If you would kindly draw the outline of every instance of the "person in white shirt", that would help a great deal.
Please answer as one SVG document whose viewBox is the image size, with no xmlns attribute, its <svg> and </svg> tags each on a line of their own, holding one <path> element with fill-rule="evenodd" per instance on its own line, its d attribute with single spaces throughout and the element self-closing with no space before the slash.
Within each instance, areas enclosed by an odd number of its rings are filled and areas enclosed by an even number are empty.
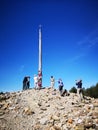
<svg viewBox="0 0 98 130">
<path fill-rule="evenodd" d="M 38 76 L 36 75 L 34 75 L 34 88 L 37 89 L 38 87 Z"/>
<path fill-rule="evenodd" d="M 56 87 L 55 86 L 55 79 L 52 75 L 50 79 L 51 87 L 52 88 Z"/>
</svg>

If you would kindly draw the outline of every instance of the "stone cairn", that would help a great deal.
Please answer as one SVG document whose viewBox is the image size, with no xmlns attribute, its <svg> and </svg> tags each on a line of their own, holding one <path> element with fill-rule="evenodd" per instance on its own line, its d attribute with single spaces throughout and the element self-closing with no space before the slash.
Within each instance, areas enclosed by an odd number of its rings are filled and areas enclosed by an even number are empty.
<svg viewBox="0 0 98 130">
<path fill-rule="evenodd" d="M 58 90 L 50 88 L 47 87 L 47 88 L 39 90 L 32 89 L 28 90 L 10 93 L 1 93 L 0 96 L 0 130 L 98 130 L 98 99 L 87 97 L 81 102 L 78 101 L 78 97 L 77 94 L 71 93 L 67 96 L 61 97 Z"/>
</svg>

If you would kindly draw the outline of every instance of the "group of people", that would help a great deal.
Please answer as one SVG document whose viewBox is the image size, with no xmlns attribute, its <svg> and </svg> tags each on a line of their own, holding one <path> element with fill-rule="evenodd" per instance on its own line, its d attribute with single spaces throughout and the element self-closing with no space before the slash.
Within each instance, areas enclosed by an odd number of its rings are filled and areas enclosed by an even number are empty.
<svg viewBox="0 0 98 130">
<path fill-rule="evenodd" d="M 83 99 L 82 86 L 82 80 L 76 80 L 77 92 L 78 98 L 79 96 L 79 101 L 82 101 Z M 65 94 L 68 95 L 68 93 L 66 89 L 63 89 L 64 85 L 62 79 L 59 79 L 58 82 L 59 91 L 61 96 L 64 96 Z M 55 79 L 52 75 L 50 79 L 51 83 L 51 88 L 54 88 L 55 83 Z"/>
<path fill-rule="evenodd" d="M 39 70 L 38 75 L 34 75 L 34 88 L 37 89 L 41 89 L 42 87 L 42 74 Z M 25 76 L 23 80 L 23 90 L 26 90 L 30 88 L 30 76 Z"/>
<path fill-rule="evenodd" d="M 67 90 L 62 88 L 64 87 L 64 85 L 62 80 L 61 77 L 58 81 L 57 79 L 59 89 L 60 95 L 63 96 L 66 94 L 67 94 Z M 52 75 L 50 79 L 50 84 L 51 86 L 49 87 L 54 88 L 55 86 L 55 79 Z"/>
<path fill-rule="evenodd" d="M 34 88 L 37 89 L 41 89 L 42 87 L 42 73 L 39 71 L 38 75 L 34 75 Z M 67 96 L 68 93 L 66 89 L 62 89 L 64 88 L 64 85 L 62 80 L 61 77 L 58 81 L 57 79 L 58 84 L 58 88 L 61 96 L 64 96 L 66 94 Z M 78 97 L 79 95 L 79 100 L 82 100 L 83 99 L 82 88 L 82 80 L 76 80 L 77 92 Z M 29 76 L 25 76 L 23 80 L 23 90 L 26 90 L 30 88 L 30 77 Z M 51 88 L 55 88 L 55 79 L 52 75 L 50 78 L 50 86 Z"/>
</svg>

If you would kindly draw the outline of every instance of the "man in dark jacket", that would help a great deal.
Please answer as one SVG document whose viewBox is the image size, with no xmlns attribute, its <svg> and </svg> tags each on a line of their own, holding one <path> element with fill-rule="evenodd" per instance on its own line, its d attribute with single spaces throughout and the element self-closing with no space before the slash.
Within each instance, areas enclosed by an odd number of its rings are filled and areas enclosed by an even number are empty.
<svg viewBox="0 0 98 130">
<path fill-rule="evenodd" d="M 82 87 L 82 80 L 77 81 L 76 79 L 77 90 L 77 94 L 79 98 L 79 101 L 82 101 L 83 100 Z"/>
<path fill-rule="evenodd" d="M 29 76 L 25 76 L 23 80 L 23 90 L 25 90 L 29 89 L 30 85 L 30 77 Z"/>
</svg>

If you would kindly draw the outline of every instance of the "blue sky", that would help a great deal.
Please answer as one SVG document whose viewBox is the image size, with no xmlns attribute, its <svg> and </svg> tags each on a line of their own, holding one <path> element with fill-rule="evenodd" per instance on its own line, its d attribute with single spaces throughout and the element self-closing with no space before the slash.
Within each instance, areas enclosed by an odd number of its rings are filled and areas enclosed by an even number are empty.
<svg viewBox="0 0 98 130">
<path fill-rule="evenodd" d="M 42 27 L 42 60 L 43 82 L 43 86 L 50 86 L 50 76 L 53 75 L 57 81 L 61 77 L 64 83 L 64 87 L 68 90 L 75 85 L 75 80 L 81 78 L 83 81 L 83 87 L 86 88 L 96 84 L 98 81 L 98 69 L 97 71 L 98 65 L 98 0 L 0 0 L 0 91 L 15 91 L 22 90 L 22 81 L 24 76 L 28 75 L 32 78 L 30 79 L 31 83 L 31 87 L 33 87 L 33 78 L 34 74 L 37 74 L 38 70 L 38 28 L 41 23 Z M 58 85 L 56 82 L 55 86 L 57 89 Z"/>
</svg>

